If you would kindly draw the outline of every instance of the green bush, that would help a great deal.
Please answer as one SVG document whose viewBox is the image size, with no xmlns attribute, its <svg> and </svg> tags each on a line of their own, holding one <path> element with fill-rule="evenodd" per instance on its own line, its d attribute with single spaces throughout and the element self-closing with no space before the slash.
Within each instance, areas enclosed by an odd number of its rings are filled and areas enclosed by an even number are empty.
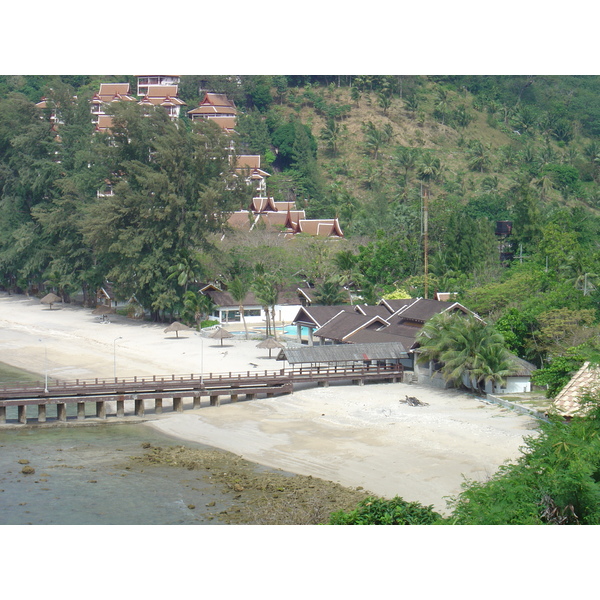
<svg viewBox="0 0 600 600">
<path fill-rule="evenodd" d="M 201 329 L 209 327 L 216 325 L 219 325 L 219 321 L 217 320 L 205 320 L 200 323 L 200 325 Z"/>
<path fill-rule="evenodd" d="M 359 503 L 356 509 L 349 512 L 339 511 L 332 513 L 330 517 L 330 524 L 335 525 L 429 525 L 443 522 L 443 518 L 433 510 L 432 506 L 424 506 L 417 502 L 408 502 L 397 496 L 390 500 L 386 500 L 381 498 L 369 497 Z"/>
</svg>

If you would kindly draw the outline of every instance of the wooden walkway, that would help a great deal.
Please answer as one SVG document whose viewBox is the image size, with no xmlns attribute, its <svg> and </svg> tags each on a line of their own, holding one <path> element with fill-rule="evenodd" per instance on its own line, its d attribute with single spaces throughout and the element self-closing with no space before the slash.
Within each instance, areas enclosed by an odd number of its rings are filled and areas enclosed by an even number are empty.
<svg viewBox="0 0 600 600">
<path fill-rule="evenodd" d="M 208 397 L 210 406 L 219 406 L 222 396 L 235 403 L 242 397 L 247 400 L 291 393 L 295 383 L 307 382 L 325 386 L 332 382 L 350 382 L 361 385 L 368 381 L 400 381 L 403 374 L 402 365 L 352 365 L 348 366 L 319 366 L 274 370 L 200 374 L 143 377 L 62 381 L 52 381 L 46 390 L 44 383 L 32 385 L 17 384 L 0 387 L 0 424 L 7 424 L 7 409 L 16 408 L 16 423 L 25 425 L 32 416 L 27 407 L 37 406 L 37 423 L 46 423 L 48 418 L 48 407 L 56 407 L 56 421 L 83 420 L 89 417 L 89 403 L 95 404 L 94 418 L 101 419 L 112 417 L 122 418 L 129 416 L 144 417 L 149 402 L 154 401 L 154 414 L 162 414 L 165 399 L 172 402 L 172 411 L 181 412 L 185 409 L 185 398 L 194 410 L 201 407 L 203 397 Z M 76 405 L 76 414 L 67 415 L 67 405 Z"/>
</svg>

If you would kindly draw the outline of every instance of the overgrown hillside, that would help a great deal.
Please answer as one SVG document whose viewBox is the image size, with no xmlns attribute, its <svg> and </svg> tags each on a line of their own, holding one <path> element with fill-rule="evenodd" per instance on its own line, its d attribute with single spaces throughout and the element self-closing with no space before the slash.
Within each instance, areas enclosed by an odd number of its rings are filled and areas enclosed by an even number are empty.
<svg viewBox="0 0 600 600">
<path fill-rule="evenodd" d="M 370 304 L 389 293 L 431 297 L 435 291 L 454 292 L 463 303 L 497 325 L 511 350 L 539 365 L 569 355 L 569 369 L 596 352 L 600 311 L 600 216 L 600 77 L 587 76 L 250 76 L 182 76 L 178 94 L 187 104 L 176 124 L 158 109 L 149 112 L 136 103 L 111 103 L 114 122 L 111 134 L 98 134 L 91 123 L 89 101 L 101 82 L 135 82 L 134 76 L 0 77 L 0 275 L 5 289 L 31 290 L 54 289 L 66 297 L 81 289 L 90 294 L 107 278 L 123 298 L 134 296 L 158 318 L 176 315 L 192 321 L 209 310 L 194 293 L 195 282 L 213 279 L 261 290 L 267 307 L 282 286 L 306 281 L 320 287 L 321 303 L 340 302 L 357 295 Z M 261 154 L 263 170 L 269 172 L 268 191 L 277 200 L 293 200 L 312 217 L 338 217 L 346 239 L 333 241 L 301 237 L 286 241 L 275 233 L 235 234 L 223 225 L 228 212 L 248 205 L 252 192 L 235 177 L 227 156 L 231 138 L 212 123 L 191 123 L 185 112 L 197 106 L 206 90 L 226 94 L 239 108 L 234 142 L 237 154 Z M 58 132 L 35 105 L 44 95 L 61 110 Z M 495 233 L 497 221 L 512 221 L 511 235 L 499 238 Z M 108 180 L 114 185 L 114 197 L 96 196 Z M 429 235 L 424 236 L 425 208 Z"/>
</svg>

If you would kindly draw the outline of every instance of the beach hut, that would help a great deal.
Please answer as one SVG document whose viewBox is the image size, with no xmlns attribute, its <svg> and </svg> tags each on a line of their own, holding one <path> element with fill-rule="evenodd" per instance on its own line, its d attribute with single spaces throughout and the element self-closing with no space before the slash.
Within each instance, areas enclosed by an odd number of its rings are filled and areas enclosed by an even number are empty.
<svg viewBox="0 0 600 600">
<path fill-rule="evenodd" d="M 167 327 L 164 331 L 165 333 L 174 332 L 176 333 L 176 338 L 178 338 L 178 334 L 180 330 L 181 331 L 191 330 L 191 328 L 186 325 L 181 323 L 175 320 L 172 324 Z"/>
</svg>

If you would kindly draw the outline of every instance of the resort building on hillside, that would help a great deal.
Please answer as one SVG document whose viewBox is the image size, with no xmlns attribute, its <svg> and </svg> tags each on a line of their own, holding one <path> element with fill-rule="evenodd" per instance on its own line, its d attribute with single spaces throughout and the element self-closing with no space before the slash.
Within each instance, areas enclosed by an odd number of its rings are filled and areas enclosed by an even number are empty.
<svg viewBox="0 0 600 600">
<path fill-rule="evenodd" d="M 228 219 L 227 224 L 231 229 L 248 231 L 259 230 L 275 231 L 285 237 L 292 237 L 299 234 L 325 238 L 343 238 L 343 233 L 338 219 L 306 219 L 304 210 L 297 210 L 294 202 L 277 202 L 271 197 L 254 197 L 248 210 L 234 211 Z"/>
<path fill-rule="evenodd" d="M 230 162 L 235 162 L 235 171 L 237 176 L 244 177 L 248 185 L 253 185 L 255 193 L 260 197 L 266 196 L 267 178 L 270 174 L 261 169 L 261 155 L 236 155 L 230 157 Z"/>
<path fill-rule="evenodd" d="M 229 132 L 234 132 L 237 114 L 237 110 L 233 101 L 229 100 L 225 94 L 211 93 L 207 92 L 197 108 L 190 110 L 187 114 L 191 120 L 204 119 L 211 119 L 223 129 Z"/>
<path fill-rule="evenodd" d="M 135 95 L 142 97 L 147 95 L 150 86 L 177 86 L 180 82 L 180 76 L 172 75 L 150 75 L 152 76 L 144 75 L 137 75 L 137 94 Z"/>
<path fill-rule="evenodd" d="M 243 231 L 264 230 L 276 232 L 285 237 L 292 237 L 299 234 L 323 238 L 338 239 L 344 237 L 338 218 L 307 219 L 304 209 L 296 209 L 295 202 L 277 202 L 267 194 L 267 180 L 270 174 L 261 168 L 261 155 L 236 154 L 233 137 L 230 137 L 229 156 L 237 177 L 243 177 L 248 186 L 252 187 L 255 195 L 249 208 L 236 211 L 229 216 L 227 223 L 230 229 Z M 137 98 L 133 95 L 129 83 L 102 83 L 90 102 L 90 111 L 96 132 L 112 134 L 113 117 L 105 111 L 112 102 L 136 102 L 140 105 L 164 108 L 171 120 L 179 119 L 181 108 L 187 104 L 178 97 L 179 76 L 167 75 L 151 76 L 137 76 Z M 224 94 L 206 92 L 198 107 L 189 111 L 187 115 L 191 120 L 206 119 L 218 124 L 226 133 L 235 132 L 237 109 L 234 102 Z M 59 112 L 50 100 L 44 98 L 37 106 L 41 109 L 51 109 L 50 117 L 54 131 L 60 122 Z M 106 182 L 106 186 L 97 192 L 98 197 L 112 195 L 112 182 Z"/>
<path fill-rule="evenodd" d="M 98 92 L 94 94 L 90 102 L 91 106 L 92 122 L 98 126 L 101 116 L 107 117 L 105 110 L 107 104 L 118 101 L 135 102 L 138 100 L 130 94 L 130 83 L 102 83 Z M 110 128 L 110 124 L 109 120 L 103 120 L 102 127 L 104 131 Z"/>
<path fill-rule="evenodd" d="M 161 106 L 166 110 L 170 118 L 174 120 L 179 117 L 181 107 L 187 104 L 178 97 L 178 85 L 148 85 L 146 93 L 138 104 L 153 106 Z"/>
</svg>

